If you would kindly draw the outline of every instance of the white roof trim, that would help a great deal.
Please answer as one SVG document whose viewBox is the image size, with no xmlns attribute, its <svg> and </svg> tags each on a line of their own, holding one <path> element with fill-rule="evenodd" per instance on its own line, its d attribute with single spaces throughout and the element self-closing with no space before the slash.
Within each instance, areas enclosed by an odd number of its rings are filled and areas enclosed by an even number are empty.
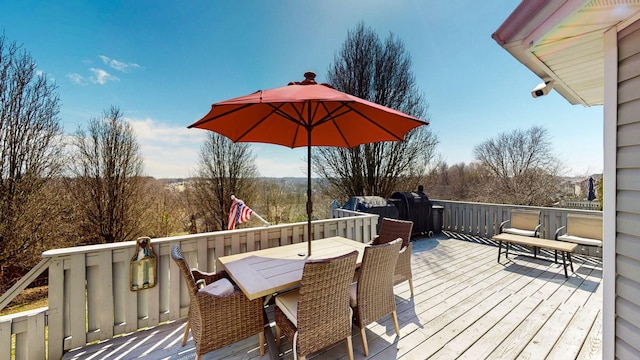
<svg viewBox="0 0 640 360">
<path fill-rule="evenodd" d="M 628 25 L 640 17 L 640 0 L 567 0 L 563 1 L 523 0 L 492 36 L 497 43 L 543 80 L 554 80 L 554 89 L 572 104 L 580 104 L 588 106 L 604 104 L 604 33 L 609 29 Z"/>
</svg>

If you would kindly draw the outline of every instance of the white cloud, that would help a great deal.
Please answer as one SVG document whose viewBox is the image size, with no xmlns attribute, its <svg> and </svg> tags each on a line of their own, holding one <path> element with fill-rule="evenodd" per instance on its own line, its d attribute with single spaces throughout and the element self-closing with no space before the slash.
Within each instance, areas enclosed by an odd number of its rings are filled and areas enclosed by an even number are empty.
<svg viewBox="0 0 640 360">
<path fill-rule="evenodd" d="M 55 81 L 55 77 L 51 74 L 43 72 L 45 71 L 40 70 L 36 70 L 36 76 L 40 77 L 41 76 L 45 77 L 50 81 Z"/>
<path fill-rule="evenodd" d="M 84 77 L 79 74 L 75 73 L 70 73 L 72 74 L 67 74 L 67 76 L 73 83 L 81 85 L 87 85 L 87 81 L 84 78 Z"/>
<path fill-rule="evenodd" d="M 144 161 L 146 174 L 156 178 L 183 178 L 192 176 L 196 170 L 199 150 L 205 139 L 206 132 L 198 129 L 188 129 L 184 126 L 178 127 L 161 123 L 149 118 L 145 119 L 126 118 L 135 131 Z"/>
<path fill-rule="evenodd" d="M 306 163 L 296 162 L 298 163 L 283 162 L 276 159 L 262 158 L 258 157 L 256 160 L 258 171 L 261 177 L 273 177 L 277 178 L 286 177 L 306 177 Z"/>
<path fill-rule="evenodd" d="M 162 123 L 150 118 L 142 118 L 124 117 L 134 129 L 140 147 L 145 166 L 145 174 L 157 178 L 184 178 L 193 176 L 197 168 L 200 149 L 209 132 L 201 129 L 189 129 L 185 126 L 176 126 Z M 304 159 L 306 155 L 306 148 L 291 149 L 281 146 L 266 144 L 251 144 L 256 156 L 256 165 L 261 177 L 306 177 L 306 163 Z"/>
<path fill-rule="evenodd" d="M 90 68 L 89 70 L 95 75 L 89 78 L 94 83 L 96 83 L 102 85 L 109 81 L 119 81 L 119 78 L 110 74 L 104 70 L 95 68 Z"/>
<path fill-rule="evenodd" d="M 99 57 L 104 63 L 105 64 L 112 68 L 122 72 L 128 72 L 141 67 L 137 64 L 133 63 L 127 63 L 113 59 L 103 55 L 99 55 Z"/>
<path fill-rule="evenodd" d="M 68 74 L 67 76 L 73 83 L 81 85 L 86 85 L 90 82 L 96 84 L 104 85 L 108 82 L 116 82 L 121 80 L 118 77 L 100 68 L 91 67 L 89 70 L 93 75 L 86 78 L 77 73 Z M 123 73 L 127 73 L 135 69 L 141 68 L 140 65 L 133 63 L 127 63 L 113 59 L 103 55 L 97 56 L 109 67 Z M 83 60 L 83 63 L 88 64 L 93 63 L 89 60 Z"/>
</svg>

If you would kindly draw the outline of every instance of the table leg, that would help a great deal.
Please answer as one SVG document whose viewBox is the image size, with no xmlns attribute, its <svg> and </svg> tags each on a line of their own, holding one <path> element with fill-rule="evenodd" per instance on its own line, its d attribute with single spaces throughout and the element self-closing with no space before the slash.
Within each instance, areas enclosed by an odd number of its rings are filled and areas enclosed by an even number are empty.
<svg viewBox="0 0 640 360">
<path fill-rule="evenodd" d="M 498 241 L 499 246 L 498 259 L 497 258 L 498 263 L 500 262 L 501 248 L 502 241 Z"/>
<path fill-rule="evenodd" d="M 268 353 L 270 359 L 275 360 L 280 359 L 279 351 L 275 341 L 274 335 L 271 329 L 269 320 L 266 311 L 266 305 L 264 308 L 264 313 L 265 324 L 264 329 L 265 333 L 265 337 L 267 344 Z"/>
<path fill-rule="evenodd" d="M 563 266 L 565 277 L 566 278 L 568 278 L 567 267 L 567 265 L 565 259 L 565 253 L 563 250 L 562 254 Z"/>
</svg>

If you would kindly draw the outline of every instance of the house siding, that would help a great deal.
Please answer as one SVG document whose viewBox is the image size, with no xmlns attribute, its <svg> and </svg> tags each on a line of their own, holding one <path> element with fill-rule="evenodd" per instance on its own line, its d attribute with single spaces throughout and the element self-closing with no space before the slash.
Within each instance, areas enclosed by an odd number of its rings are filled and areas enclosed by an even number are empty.
<svg viewBox="0 0 640 360">
<path fill-rule="evenodd" d="M 616 359 L 640 359 L 640 290 L 640 86 L 640 20 L 618 33 L 618 76 L 616 160 L 616 269 L 615 286 L 616 292 L 615 309 L 616 317 L 615 323 L 616 336 L 615 349 Z"/>
</svg>

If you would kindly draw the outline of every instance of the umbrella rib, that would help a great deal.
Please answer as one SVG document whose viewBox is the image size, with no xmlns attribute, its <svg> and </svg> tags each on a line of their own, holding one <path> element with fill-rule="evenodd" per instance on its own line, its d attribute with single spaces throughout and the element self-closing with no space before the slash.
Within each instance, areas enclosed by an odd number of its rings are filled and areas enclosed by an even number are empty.
<svg viewBox="0 0 640 360">
<path fill-rule="evenodd" d="M 372 120 L 367 116 L 356 109 L 350 106 L 348 102 L 343 102 L 344 105 L 356 113 L 360 115 L 360 116 L 387 133 L 398 140 L 399 141 L 403 141 L 405 137 L 400 137 L 390 131 L 376 122 Z M 417 123 L 416 127 L 422 124 L 423 123 L 419 120 L 414 120 L 410 118 L 406 118 L 407 120 L 411 120 Z"/>
<path fill-rule="evenodd" d="M 232 109 L 228 111 L 215 116 L 210 118 L 202 119 L 199 121 L 193 124 L 188 126 L 188 128 L 190 128 L 197 127 L 201 125 L 218 119 L 238 111 L 244 110 L 246 108 L 257 104 L 245 104 L 240 107 Z M 212 108 L 215 107 L 215 103 L 212 107 Z"/>
<path fill-rule="evenodd" d="M 278 106 L 277 107 L 271 104 L 268 104 L 272 107 L 273 111 L 267 114 L 262 118 L 258 121 L 256 122 L 244 132 L 235 140 L 233 141 L 241 141 L 241 139 L 252 131 L 258 126 L 262 123 L 273 114 L 276 113 L 282 116 L 282 112 L 279 111 L 279 108 L 285 105 L 285 103 L 283 103 Z"/>
<path fill-rule="evenodd" d="M 299 129 L 302 124 L 307 131 L 308 132 L 312 130 L 309 125 L 304 123 L 304 117 L 297 107 L 292 106 L 293 111 L 298 115 L 298 118 L 292 116 L 288 113 L 280 109 L 280 108 L 284 103 L 282 105 L 276 108 L 273 104 L 268 104 L 273 108 L 275 113 L 279 115 L 297 125 L 295 131 L 292 141 L 289 147 L 294 148 L 295 143 L 299 133 Z M 307 102 L 304 102 L 305 105 L 311 105 Z"/>
<path fill-rule="evenodd" d="M 326 122 L 331 121 L 333 125 L 337 130 L 347 147 L 349 148 L 353 147 L 348 140 L 341 129 L 336 122 L 335 119 L 336 118 L 348 113 L 350 110 L 345 111 L 340 113 L 336 115 L 336 113 L 344 107 L 344 103 L 341 103 L 340 107 L 336 108 L 333 112 L 330 112 L 325 103 L 322 103 L 322 106 L 326 109 L 328 114 L 325 118 L 320 120 L 315 126 L 319 125 Z"/>
</svg>

